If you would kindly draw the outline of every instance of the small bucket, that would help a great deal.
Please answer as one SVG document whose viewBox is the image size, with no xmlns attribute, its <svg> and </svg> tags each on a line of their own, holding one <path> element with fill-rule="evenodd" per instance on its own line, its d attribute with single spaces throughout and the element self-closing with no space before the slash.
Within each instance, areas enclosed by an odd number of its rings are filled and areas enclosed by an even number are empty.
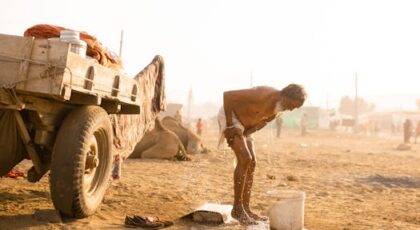
<svg viewBox="0 0 420 230">
<path fill-rule="evenodd" d="M 77 31 L 64 30 L 60 32 L 60 40 L 64 42 L 67 42 L 71 44 L 71 48 L 70 51 L 77 54 L 82 57 L 86 57 L 87 43 L 82 40 L 80 40 L 80 33 Z"/>
<path fill-rule="evenodd" d="M 279 191 L 274 194 L 277 200 L 272 206 L 269 211 L 269 215 L 270 229 L 275 230 L 302 230 L 304 226 L 304 207 L 305 193 L 301 191 Z"/>
</svg>

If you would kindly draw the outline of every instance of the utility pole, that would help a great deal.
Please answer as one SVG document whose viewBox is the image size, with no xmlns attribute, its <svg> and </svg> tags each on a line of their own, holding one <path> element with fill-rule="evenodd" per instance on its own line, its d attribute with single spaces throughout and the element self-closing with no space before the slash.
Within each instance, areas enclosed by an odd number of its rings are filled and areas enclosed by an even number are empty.
<svg viewBox="0 0 420 230">
<path fill-rule="evenodd" d="M 327 92 L 326 97 L 326 109 L 328 112 L 329 108 L 329 95 Z"/>
<path fill-rule="evenodd" d="M 121 29 L 120 42 L 119 53 L 119 57 L 122 61 L 122 54 L 123 40 L 124 31 L 122 30 Z"/>
<path fill-rule="evenodd" d="M 192 109 L 194 101 L 193 96 L 193 89 L 191 85 L 188 95 L 187 102 L 187 119 L 190 120 L 192 115 Z"/>
<path fill-rule="evenodd" d="M 354 107 L 354 125 L 357 126 L 358 122 L 358 80 L 357 71 L 355 74 L 355 90 Z"/>
<path fill-rule="evenodd" d="M 250 75 L 250 86 L 252 89 L 253 85 L 253 73 L 251 70 Z"/>
</svg>

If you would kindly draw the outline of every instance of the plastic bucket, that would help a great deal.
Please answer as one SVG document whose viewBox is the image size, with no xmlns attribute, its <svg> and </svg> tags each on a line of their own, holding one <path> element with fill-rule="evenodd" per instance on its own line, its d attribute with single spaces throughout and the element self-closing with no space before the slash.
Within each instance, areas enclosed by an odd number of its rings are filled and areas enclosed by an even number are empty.
<svg viewBox="0 0 420 230">
<path fill-rule="evenodd" d="M 273 230 L 302 230 L 304 226 L 304 207 L 305 193 L 301 191 L 279 191 L 274 194 L 277 200 L 271 207 L 269 211 L 269 216 L 270 228 Z"/>
<path fill-rule="evenodd" d="M 60 33 L 60 39 L 65 40 L 79 40 L 80 38 L 80 32 L 76 31 L 68 30 L 62 30 Z"/>
<path fill-rule="evenodd" d="M 60 40 L 64 42 L 67 42 L 71 44 L 71 48 L 70 51 L 78 54 L 82 57 L 86 57 L 87 43 L 81 40 L 80 39 L 80 33 L 77 31 L 64 30 L 60 32 Z"/>
</svg>

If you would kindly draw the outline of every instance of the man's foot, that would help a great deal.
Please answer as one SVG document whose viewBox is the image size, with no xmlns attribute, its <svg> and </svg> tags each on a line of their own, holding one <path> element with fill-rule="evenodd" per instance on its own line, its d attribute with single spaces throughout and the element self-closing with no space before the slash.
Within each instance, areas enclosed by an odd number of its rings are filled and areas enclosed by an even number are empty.
<svg viewBox="0 0 420 230">
<path fill-rule="evenodd" d="M 264 216 L 260 216 L 254 213 L 250 210 L 245 211 L 247 212 L 248 216 L 257 221 L 267 221 L 268 219 L 268 217 Z"/>
<path fill-rule="evenodd" d="M 232 209 L 231 216 L 238 221 L 242 225 L 256 225 L 257 223 L 253 218 L 249 217 L 247 213 L 243 210 L 238 210 Z"/>
</svg>

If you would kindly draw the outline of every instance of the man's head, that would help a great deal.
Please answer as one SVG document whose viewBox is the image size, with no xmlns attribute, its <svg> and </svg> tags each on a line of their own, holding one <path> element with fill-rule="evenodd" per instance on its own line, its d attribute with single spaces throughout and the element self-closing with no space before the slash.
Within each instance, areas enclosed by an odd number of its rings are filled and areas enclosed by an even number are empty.
<svg viewBox="0 0 420 230">
<path fill-rule="evenodd" d="M 292 110 L 296 108 L 298 108 L 302 106 L 307 96 L 305 89 L 301 85 L 295 84 L 289 84 L 289 85 L 282 89 L 281 92 L 281 96 L 282 96 L 280 101 L 281 105 L 284 110 Z"/>
</svg>

